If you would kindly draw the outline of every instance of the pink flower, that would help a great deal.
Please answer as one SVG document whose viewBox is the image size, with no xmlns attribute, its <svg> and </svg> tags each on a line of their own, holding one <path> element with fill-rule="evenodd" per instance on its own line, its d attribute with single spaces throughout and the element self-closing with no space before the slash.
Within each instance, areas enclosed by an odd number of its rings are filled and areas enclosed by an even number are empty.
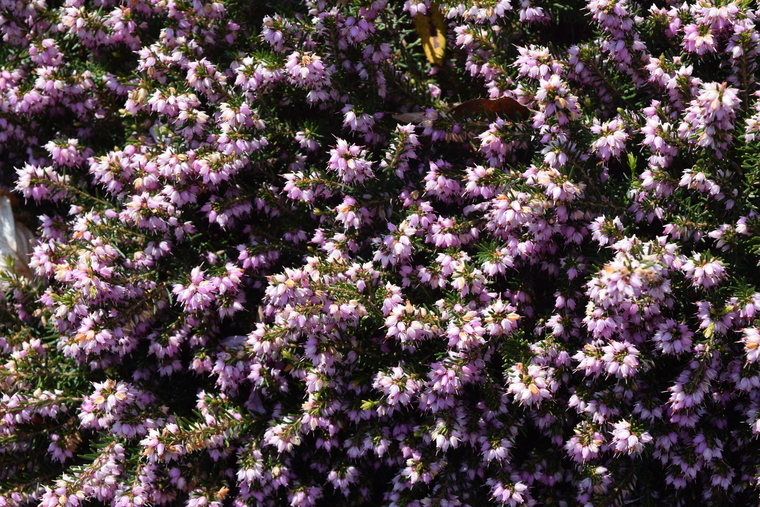
<svg viewBox="0 0 760 507">
<path fill-rule="evenodd" d="M 722 157 L 732 139 L 732 133 L 736 116 L 736 111 L 741 101 L 738 96 L 739 90 L 729 86 L 727 82 L 721 83 L 712 82 L 703 84 L 700 89 L 697 98 L 691 101 L 685 113 L 684 118 L 677 128 L 680 138 L 696 141 L 696 145 L 713 149 L 718 159 Z"/>
<path fill-rule="evenodd" d="M 635 375 L 639 367 L 639 363 L 638 358 L 639 354 L 639 350 L 631 344 L 627 342 L 612 341 L 605 345 L 602 349 L 603 354 L 600 360 L 605 363 L 605 370 L 609 375 L 613 375 L 619 378 L 626 378 Z"/>
<path fill-rule="evenodd" d="M 717 51 L 714 38 L 709 25 L 700 25 L 692 23 L 684 26 L 684 35 L 683 46 L 686 51 L 692 52 L 701 55 L 708 53 L 713 53 Z"/>
<path fill-rule="evenodd" d="M 598 154 L 599 158 L 606 161 L 612 158 L 618 158 L 625 148 L 626 141 L 630 137 L 624 129 L 623 122 L 619 117 L 610 121 L 601 123 L 595 118 L 593 124 L 590 128 L 591 132 L 599 136 L 592 144 L 594 151 Z"/>
<path fill-rule="evenodd" d="M 748 363 L 756 363 L 760 357 L 760 329 L 756 328 L 746 328 L 742 330 L 743 335 L 741 342 L 744 346 L 745 351 Z"/>
<path fill-rule="evenodd" d="M 310 88 L 320 88 L 329 85 L 331 70 L 325 66 L 321 57 L 313 52 L 302 52 L 296 51 L 288 55 L 284 69 L 294 84 Z"/>
<path fill-rule="evenodd" d="M 556 389 L 556 384 L 551 374 L 551 370 L 537 365 L 530 365 L 526 368 L 522 363 L 518 363 L 510 369 L 508 380 L 509 383 L 507 392 L 514 395 L 515 401 L 526 406 L 539 405 L 544 401 L 551 398 L 553 389 Z"/>
<path fill-rule="evenodd" d="M 717 259 L 713 260 L 707 255 L 700 253 L 696 253 L 693 257 L 684 262 L 681 268 L 691 281 L 693 286 L 700 286 L 705 288 L 709 288 L 717 285 L 726 277 L 726 271 L 723 262 Z"/>
<path fill-rule="evenodd" d="M 348 142 L 339 138 L 336 147 L 330 150 L 330 158 L 328 164 L 328 169 L 335 171 L 339 174 L 345 183 L 363 183 L 369 179 L 374 178 L 374 173 L 372 169 L 372 162 L 366 159 L 367 153 L 362 147 L 353 144 L 349 145 Z"/>
<path fill-rule="evenodd" d="M 641 453 L 645 445 L 649 443 L 653 440 L 652 436 L 647 432 L 634 430 L 629 422 L 625 420 L 621 420 L 613 425 L 614 429 L 612 433 L 612 439 L 610 443 L 613 450 L 617 452 L 629 454 L 637 454 Z"/>
</svg>

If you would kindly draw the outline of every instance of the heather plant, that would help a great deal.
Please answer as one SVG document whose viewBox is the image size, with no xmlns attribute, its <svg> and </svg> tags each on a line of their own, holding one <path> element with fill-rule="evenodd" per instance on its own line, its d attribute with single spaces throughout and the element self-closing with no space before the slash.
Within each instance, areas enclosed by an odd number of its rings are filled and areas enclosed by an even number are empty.
<svg viewBox="0 0 760 507">
<path fill-rule="evenodd" d="M 755 505 L 760 499 L 760 241 L 760 110 L 758 8 L 751 1 L 516 0 L 408 1 L 0 0 L 0 183 L 11 193 L 0 195 L 0 506 L 279 505 Z"/>
</svg>

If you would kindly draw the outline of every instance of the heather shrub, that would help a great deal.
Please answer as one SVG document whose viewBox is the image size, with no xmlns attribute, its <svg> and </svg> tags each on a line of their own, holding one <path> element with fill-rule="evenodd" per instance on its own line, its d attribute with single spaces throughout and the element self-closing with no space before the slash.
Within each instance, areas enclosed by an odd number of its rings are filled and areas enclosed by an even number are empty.
<svg viewBox="0 0 760 507">
<path fill-rule="evenodd" d="M 0 506 L 163 505 L 754 505 L 760 484 L 760 295 L 759 258 L 760 112 L 758 9 L 751 1 L 515 0 L 409 1 L 0 0 L 0 182 L 6 189 L 0 201 Z"/>
</svg>

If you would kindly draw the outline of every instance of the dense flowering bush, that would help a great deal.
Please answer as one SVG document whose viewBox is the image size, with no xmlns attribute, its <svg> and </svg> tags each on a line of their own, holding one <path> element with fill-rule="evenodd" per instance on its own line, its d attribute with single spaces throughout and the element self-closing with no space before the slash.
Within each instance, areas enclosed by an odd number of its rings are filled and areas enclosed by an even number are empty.
<svg viewBox="0 0 760 507">
<path fill-rule="evenodd" d="M 20 255 L 26 235 L 5 245 L 0 293 L 0 506 L 279 505 L 754 505 L 760 488 L 760 242 L 760 109 L 758 8 L 747 1 L 509 0 L 414 1 L 0 0 L 0 182 L 16 195 L 5 194 L 3 238 L 26 225 L 37 230 L 31 256 Z M 441 10 L 447 46 L 440 65 L 428 63 L 413 19 L 430 20 Z"/>
</svg>

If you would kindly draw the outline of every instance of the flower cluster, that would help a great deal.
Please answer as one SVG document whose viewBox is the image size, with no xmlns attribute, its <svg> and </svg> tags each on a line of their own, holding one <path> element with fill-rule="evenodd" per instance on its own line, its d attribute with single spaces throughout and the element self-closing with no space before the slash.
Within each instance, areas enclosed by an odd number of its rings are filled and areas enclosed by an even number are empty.
<svg viewBox="0 0 760 507">
<path fill-rule="evenodd" d="M 747 1 L 523 0 L 170 1 L 140 0 L 0 1 L 0 380 L 0 506 L 507 505 L 752 505 L 758 503 L 760 438 L 760 281 L 757 274 L 760 218 L 760 37 L 757 5 Z"/>
</svg>

